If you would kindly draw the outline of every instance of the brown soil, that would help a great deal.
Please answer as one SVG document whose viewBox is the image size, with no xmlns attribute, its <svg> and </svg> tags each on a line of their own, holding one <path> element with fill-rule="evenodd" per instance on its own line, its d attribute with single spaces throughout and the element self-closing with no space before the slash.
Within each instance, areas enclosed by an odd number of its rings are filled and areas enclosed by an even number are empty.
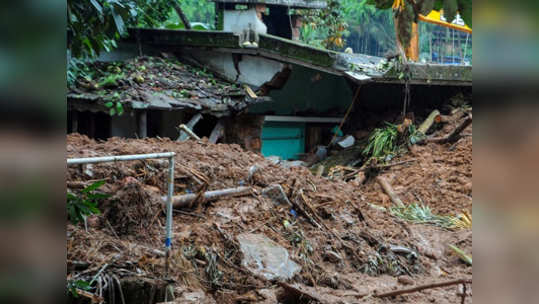
<svg viewBox="0 0 539 304">
<path fill-rule="evenodd" d="M 204 140 L 180 142 L 157 138 L 137 139 L 112 138 L 106 141 L 94 141 L 82 135 L 75 134 L 67 136 L 67 154 L 69 158 L 176 151 L 175 194 L 250 185 L 255 189 L 250 195 L 201 203 L 174 215 L 173 241 L 170 274 L 177 293 L 201 289 L 219 303 L 256 302 L 272 303 L 273 294 L 280 301 L 286 301 L 282 287 L 249 274 L 240 264 L 241 258 L 235 236 L 243 232 L 261 233 L 287 249 L 293 260 L 302 266 L 302 272 L 290 281 L 319 294 L 321 302 L 334 303 L 339 300 L 351 303 L 388 303 L 396 301 L 411 303 L 461 303 L 455 286 L 428 290 L 388 299 L 377 299 L 372 293 L 410 287 L 401 283 L 398 276 L 411 276 L 412 283 L 417 285 L 459 278 L 471 278 L 472 270 L 449 251 L 447 245 L 452 243 L 471 255 L 472 249 L 472 229 L 448 230 L 433 226 L 406 223 L 368 204 L 390 207 L 391 202 L 372 178 L 362 185 L 314 176 L 306 167 L 286 168 L 272 164 L 262 156 L 242 150 L 238 145 L 212 144 Z M 68 188 L 75 192 L 88 180 L 106 179 L 107 183 L 99 189 L 112 196 L 98 205 L 103 214 L 89 218 L 87 232 L 83 225 L 68 224 L 68 278 L 81 273 L 74 265 L 81 261 L 87 262 L 86 277 L 90 278 L 106 263 L 110 264 L 105 272 L 121 277 L 136 276 L 161 279 L 164 275 L 164 260 L 155 249 L 163 251 L 165 216 L 160 200 L 166 193 L 167 160 L 149 160 L 69 167 L 67 172 Z M 416 155 L 406 154 L 396 161 L 417 157 L 417 162 L 396 166 L 381 172 L 388 180 L 405 203 L 421 201 L 432 208 L 435 213 L 454 215 L 467 208 L 471 213 L 472 197 L 472 137 L 466 136 L 453 146 L 433 144 L 417 147 Z M 324 227 L 316 228 L 298 209 L 296 219 L 288 208 L 274 205 L 270 199 L 261 195 L 261 190 L 271 184 L 280 184 L 291 200 L 306 208 L 311 206 Z M 417 259 L 394 253 L 387 249 L 389 245 L 400 245 L 419 252 Z M 329 250 L 339 253 L 343 257 L 341 261 L 330 261 L 325 254 Z M 248 182 L 249 168 L 254 165 L 261 167 Z M 292 222 L 292 232 L 284 228 L 284 220 Z M 302 236 L 299 241 L 292 241 L 291 234 Z M 445 134 L 453 126 L 449 126 L 439 134 Z M 201 180 L 208 180 L 208 185 L 200 184 Z M 471 133 L 471 126 L 463 134 Z M 471 295 L 465 301 L 471 304 Z"/>
</svg>

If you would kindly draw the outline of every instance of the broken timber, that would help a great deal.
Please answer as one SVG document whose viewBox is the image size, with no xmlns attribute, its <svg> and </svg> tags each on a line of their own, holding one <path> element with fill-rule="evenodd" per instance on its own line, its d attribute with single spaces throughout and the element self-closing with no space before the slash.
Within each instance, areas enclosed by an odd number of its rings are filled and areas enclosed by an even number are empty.
<svg viewBox="0 0 539 304">
<path fill-rule="evenodd" d="M 418 128 L 417 130 L 423 134 L 426 134 L 434 122 L 436 118 L 440 115 L 440 112 L 437 110 L 435 110 L 430 113 L 430 114 L 425 120 Z"/>
<path fill-rule="evenodd" d="M 419 291 L 432 288 L 442 287 L 454 285 L 472 283 L 472 279 L 456 279 L 458 280 L 453 280 L 444 282 L 428 284 L 410 288 L 408 289 L 398 290 L 385 293 L 378 294 L 374 295 L 379 298 L 396 296 L 399 295 L 416 292 Z"/>
<path fill-rule="evenodd" d="M 377 176 L 376 180 L 387 194 L 389 195 L 393 203 L 398 207 L 404 207 L 404 204 L 397 194 L 396 194 L 391 186 L 387 180 L 381 176 Z"/>
<path fill-rule="evenodd" d="M 434 138 L 430 138 L 426 139 L 426 142 L 441 143 L 439 144 L 448 143 L 452 143 L 457 141 L 461 137 L 460 133 L 469 126 L 472 122 L 472 114 L 469 114 L 464 121 L 455 128 L 449 135 L 442 137 Z"/>
<path fill-rule="evenodd" d="M 190 128 L 183 124 L 182 124 L 178 127 L 182 130 L 190 137 L 196 140 L 200 140 L 200 137 L 195 134 Z"/>
<path fill-rule="evenodd" d="M 192 130 L 197 123 L 203 118 L 201 114 L 199 112 L 192 117 L 186 125 L 188 128 Z M 188 136 L 188 133 L 184 130 L 183 129 L 180 131 L 180 135 L 177 140 L 178 141 L 183 141 L 187 140 Z"/>
</svg>

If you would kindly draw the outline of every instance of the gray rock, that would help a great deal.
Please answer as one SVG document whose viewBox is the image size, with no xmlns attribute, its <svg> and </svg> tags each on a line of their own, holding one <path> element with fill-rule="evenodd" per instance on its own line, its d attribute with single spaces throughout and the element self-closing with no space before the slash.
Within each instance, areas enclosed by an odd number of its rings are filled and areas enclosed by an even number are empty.
<svg viewBox="0 0 539 304">
<path fill-rule="evenodd" d="M 243 255 L 242 266 L 255 275 L 260 276 L 268 280 L 276 280 L 283 281 L 291 279 L 297 273 L 301 270 L 301 266 L 290 260 L 287 250 L 262 234 L 255 234 L 243 233 L 236 237 L 240 245 L 240 249 Z"/>
<path fill-rule="evenodd" d="M 281 160 L 279 156 L 269 156 L 265 158 L 267 159 L 266 160 L 270 161 L 271 163 L 275 165 L 279 163 L 280 161 L 281 163 Z"/>
<path fill-rule="evenodd" d="M 303 166 L 307 166 L 307 163 L 303 161 L 298 160 L 294 161 L 286 161 L 284 160 L 280 162 L 280 165 L 285 168 L 289 168 Z"/>
<path fill-rule="evenodd" d="M 202 291 L 194 291 L 192 292 L 184 292 L 181 296 L 170 303 L 181 304 L 193 304 L 197 303 L 208 304 L 216 304 L 216 302 L 212 297 L 207 295 Z"/>
<path fill-rule="evenodd" d="M 262 190 L 262 194 L 267 197 L 269 198 L 277 205 L 285 204 L 286 205 L 292 205 L 284 191 L 281 185 L 277 184 L 272 184 Z"/>
</svg>

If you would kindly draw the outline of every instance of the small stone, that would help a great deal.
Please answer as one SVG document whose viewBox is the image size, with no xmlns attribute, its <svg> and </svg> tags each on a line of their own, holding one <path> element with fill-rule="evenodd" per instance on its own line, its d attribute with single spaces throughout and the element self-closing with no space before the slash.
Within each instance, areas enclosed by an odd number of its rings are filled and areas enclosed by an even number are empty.
<svg viewBox="0 0 539 304">
<path fill-rule="evenodd" d="M 349 135 L 350 136 L 347 136 L 336 144 L 339 144 L 337 145 L 344 149 L 345 148 L 351 147 L 355 143 L 355 139 L 353 136 Z"/>
<path fill-rule="evenodd" d="M 414 285 L 414 281 L 408 276 L 399 276 L 398 278 L 398 282 L 404 285 Z"/>
<path fill-rule="evenodd" d="M 184 292 L 180 297 L 176 299 L 175 303 L 186 303 L 184 304 L 193 303 L 214 304 L 216 303 L 214 299 L 211 296 L 207 295 L 202 291 L 195 291 L 191 292 Z"/>
<path fill-rule="evenodd" d="M 84 166 L 84 174 L 88 176 L 88 177 L 92 177 L 94 176 L 93 171 L 93 165 L 91 164 L 82 165 Z"/>
</svg>

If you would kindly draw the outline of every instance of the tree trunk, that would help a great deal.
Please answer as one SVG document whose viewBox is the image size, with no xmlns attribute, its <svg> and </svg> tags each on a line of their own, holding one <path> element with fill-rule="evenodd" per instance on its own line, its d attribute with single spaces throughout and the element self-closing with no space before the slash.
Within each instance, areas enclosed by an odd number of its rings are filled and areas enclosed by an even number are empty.
<svg viewBox="0 0 539 304">
<path fill-rule="evenodd" d="M 191 29 L 191 27 L 190 23 L 184 14 L 181 8 L 179 3 L 177 1 L 173 1 L 173 5 L 176 12 L 180 18 L 183 23 L 185 27 L 185 29 Z"/>
<path fill-rule="evenodd" d="M 453 143 L 460 139 L 460 133 L 469 126 L 472 122 L 472 115 L 470 114 L 460 125 L 455 128 L 453 132 L 446 136 L 442 137 L 434 138 L 430 138 L 426 139 L 426 142 L 438 143 L 442 144 L 447 143 Z"/>
<path fill-rule="evenodd" d="M 435 118 L 440 115 L 440 112 L 437 110 L 435 110 L 430 113 L 430 114 L 420 126 L 419 125 L 418 131 L 424 134 L 426 134 L 434 122 Z"/>
</svg>

